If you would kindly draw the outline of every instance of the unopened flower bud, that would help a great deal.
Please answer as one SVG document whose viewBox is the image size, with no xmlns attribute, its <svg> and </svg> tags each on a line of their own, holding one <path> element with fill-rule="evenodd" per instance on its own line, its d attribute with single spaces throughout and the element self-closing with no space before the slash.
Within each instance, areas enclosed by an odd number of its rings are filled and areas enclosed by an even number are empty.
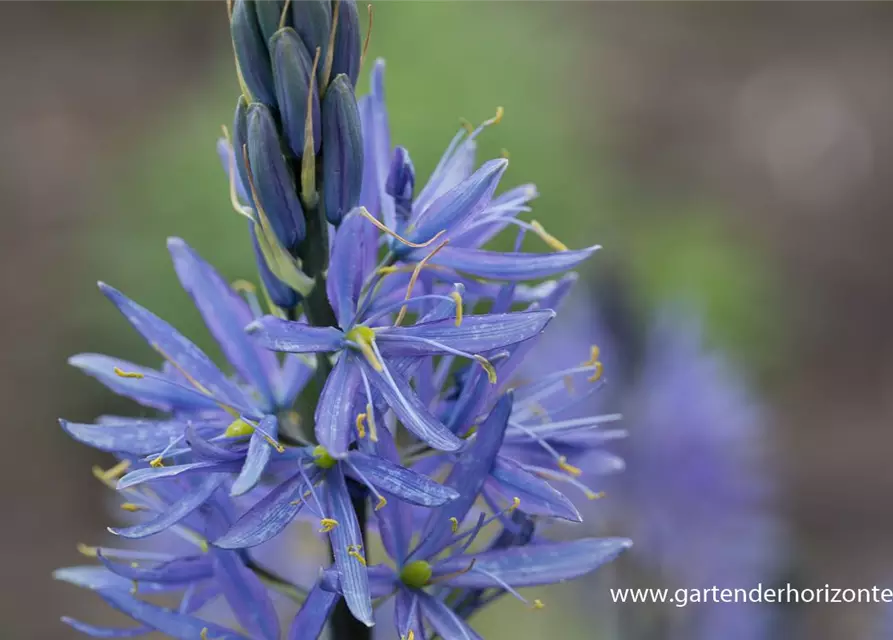
<svg viewBox="0 0 893 640">
<path fill-rule="evenodd" d="M 298 245 L 305 237 L 305 224 L 303 212 L 297 193 L 293 175 L 282 152 L 276 124 L 270 109 L 259 103 L 253 103 L 248 107 L 247 118 L 247 144 L 249 164 L 258 201 L 269 219 L 274 231 L 282 246 L 294 255 Z"/>
<path fill-rule="evenodd" d="M 361 33 L 359 15 L 355 0 L 341 0 L 340 4 L 337 28 L 335 36 L 332 69 L 332 77 L 342 74 L 346 74 L 350 80 L 351 86 L 355 86 L 359 75 L 361 54 Z"/>
<path fill-rule="evenodd" d="M 282 13 L 285 6 L 284 0 L 257 0 L 254 4 L 260 30 L 268 47 L 272 50 L 271 41 L 272 37 L 279 29 L 279 25 L 282 18 Z M 283 26 L 289 26 L 288 22 Z"/>
<path fill-rule="evenodd" d="M 357 103 L 349 78 L 342 73 L 334 79 L 326 93 L 322 105 L 323 165 L 322 173 L 324 206 L 326 218 L 333 224 L 339 224 L 343 216 L 357 205 L 361 188 L 363 169 L 363 144 L 361 127 Z"/>
<path fill-rule="evenodd" d="M 332 6 L 330 0 L 301 0 L 291 2 L 291 20 L 289 24 L 295 29 L 307 51 L 312 62 L 318 47 L 320 50 L 320 61 L 325 60 L 330 36 L 332 17 Z M 322 61 L 317 68 L 317 88 L 323 81 L 323 66 Z"/>
<path fill-rule="evenodd" d="M 235 0 L 232 10 L 231 33 L 236 57 L 242 78 L 253 100 L 269 105 L 275 105 L 273 76 L 266 42 L 260 27 L 253 3 L 248 0 Z"/>
<path fill-rule="evenodd" d="M 299 158 L 304 152 L 306 117 L 313 62 L 295 30 L 288 28 L 277 31 L 271 40 L 271 50 L 276 96 L 285 137 L 292 154 Z M 321 141 L 320 128 L 319 99 L 315 83 L 310 98 L 314 153 L 318 153 Z"/>
</svg>

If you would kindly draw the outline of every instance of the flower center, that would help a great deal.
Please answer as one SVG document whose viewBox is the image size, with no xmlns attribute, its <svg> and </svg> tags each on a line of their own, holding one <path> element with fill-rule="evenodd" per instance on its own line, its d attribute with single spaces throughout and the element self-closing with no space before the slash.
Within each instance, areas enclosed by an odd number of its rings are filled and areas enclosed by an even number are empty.
<svg viewBox="0 0 893 640">
<path fill-rule="evenodd" d="M 227 428 L 223 434 L 227 437 L 239 437 L 252 435 L 256 428 L 244 420 L 240 419 L 235 419 Z"/>
<path fill-rule="evenodd" d="M 362 325 L 358 325 L 351 329 L 346 334 L 346 339 L 357 347 L 372 367 L 377 371 L 382 371 L 383 367 L 376 354 L 372 346 L 375 340 L 375 332 L 372 328 Z"/>
<path fill-rule="evenodd" d="M 323 446 L 319 445 L 314 448 L 313 452 L 314 462 L 317 467 L 324 469 L 331 469 L 337 462 Z"/>
<path fill-rule="evenodd" d="M 427 562 L 423 560 L 419 560 L 408 563 L 404 566 L 400 573 L 400 580 L 409 587 L 416 588 L 421 588 L 427 585 L 432 576 L 432 566 Z"/>
</svg>

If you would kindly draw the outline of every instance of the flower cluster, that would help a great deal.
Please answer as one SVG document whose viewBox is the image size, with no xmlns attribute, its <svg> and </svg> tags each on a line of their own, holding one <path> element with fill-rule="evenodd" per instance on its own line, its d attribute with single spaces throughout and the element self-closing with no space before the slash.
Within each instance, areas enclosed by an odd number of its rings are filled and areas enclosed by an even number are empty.
<svg viewBox="0 0 893 640">
<path fill-rule="evenodd" d="M 226 372 L 174 327 L 107 284 L 99 288 L 158 354 L 163 364 L 156 369 L 97 354 L 75 355 L 70 363 L 161 416 L 135 418 L 104 416 L 91 425 L 60 421 L 63 429 L 78 441 L 114 455 L 119 463 L 95 474 L 119 493 L 139 521 L 109 531 L 127 541 L 174 534 L 187 544 L 142 550 L 82 546 L 99 564 L 61 569 L 57 578 L 88 587 L 140 625 L 112 630 L 65 618 L 67 624 L 96 637 L 131 637 L 157 630 L 176 638 L 280 638 L 282 595 L 302 605 L 289 624 L 288 638 L 316 638 L 330 619 L 337 637 L 362 638 L 374 621 L 373 606 L 393 598 L 397 634 L 403 638 L 476 638 L 467 617 L 505 593 L 526 601 L 516 588 L 574 579 L 610 561 L 631 544 L 624 538 L 589 538 L 556 542 L 542 536 L 542 519 L 582 520 L 572 498 L 595 497 L 576 464 L 605 442 L 598 429 L 613 416 L 564 417 L 565 412 L 601 386 L 602 367 L 596 348 L 581 355 L 579 365 L 518 380 L 519 367 L 577 278 L 567 273 L 597 249 L 569 250 L 538 223 L 519 220 L 537 191 L 530 184 L 495 195 L 508 163 L 502 158 L 476 165 L 476 138 L 503 115 L 458 132 L 425 185 L 418 190 L 408 150 L 391 144 L 380 60 L 372 69 L 371 94 L 357 101 L 353 90 L 364 58 L 358 10 L 352 1 L 234 2 L 230 7 L 232 37 L 242 89 L 231 134 L 218 143 L 235 209 L 248 219 L 261 285 L 229 284 L 181 238 L 167 242 L 176 272 L 229 363 Z M 285 557 L 261 563 L 256 550 L 284 534 L 292 522 L 311 522 L 328 541 L 332 560 L 314 569 L 310 585 L 283 579 Z M 515 252 L 497 252 L 482 248 L 492 237 L 515 228 Z M 230 619 L 210 623 L 204 607 L 223 597 Z M 527 234 L 542 238 L 550 252 L 521 252 Z M 375 565 L 367 552 L 372 536 L 379 538 L 386 557 Z M 139 596 L 164 593 L 166 607 Z M 555 487 L 559 482 L 580 489 L 567 496 Z"/>
</svg>

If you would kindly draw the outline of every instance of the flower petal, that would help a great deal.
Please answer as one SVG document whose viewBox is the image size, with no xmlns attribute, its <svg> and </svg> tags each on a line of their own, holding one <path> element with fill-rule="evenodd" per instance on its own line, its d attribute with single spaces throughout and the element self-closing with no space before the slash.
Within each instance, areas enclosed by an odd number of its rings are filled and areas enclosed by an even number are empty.
<svg viewBox="0 0 893 640">
<path fill-rule="evenodd" d="M 134 587 L 133 581 L 116 574 L 105 567 L 100 565 L 82 565 L 62 568 L 53 572 L 53 578 L 81 587 L 97 591 L 111 589 L 117 589 L 130 592 Z M 178 585 L 174 585 L 143 581 L 136 585 L 139 594 L 161 593 L 180 588 Z"/>
<path fill-rule="evenodd" d="M 240 517 L 222 537 L 214 541 L 213 545 L 226 549 L 248 548 L 261 544 L 279 533 L 292 521 L 305 504 L 304 494 L 309 490 L 304 474 L 296 473 L 269 492 Z M 312 475 L 310 481 L 315 481 Z"/>
<path fill-rule="evenodd" d="M 259 344 L 268 349 L 293 353 L 332 352 L 340 349 L 343 341 L 343 334 L 339 329 L 332 327 L 314 327 L 302 322 L 287 321 L 271 316 L 266 316 L 246 326 L 246 330 Z"/>
<path fill-rule="evenodd" d="M 421 356 L 442 354 L 443 350 L 432 344 L 418 341 L 418 339 L 435 341 L 453 349 L 474 353 L 480 353 L 497 349 L 524 341 L 542 332 L 555 313 L 549 310 L 465 317 L 458 327 L 451 319 L 383 329 L 377 333 L 376 339 L 384 355 L 408 356 L 412 355 Z"/>
<path fill-rule="evenodd" d="M 549 277 L 576 267 L 598 250 L 599 245 L 580 250 L 573 250 L 551 253 L 497 252 L 450 246 L 446 246 L 431 258 L 431 263 L 451 268 L 479 277 L 498 280 L 519 281 Z"/>
<path fill-rule="evenodd" d="M 376 228 L 369 221 L 354 210 L 344 217 L 334 239 L 326 285 L 328 298 L 335 312 L 340 326 L 347 327 L 353 319 L 360 293 L 366 277 L 374 268 L 378 250 L 378 236 Z"/>
<path fill-rule="evenodd" d="M 177 438 L 183 435 L 185 428 L 185 422 L 176 420 L 170 421 L 142 420 L 119 423 L 87 424 L 73 423 L 60 419 L 59 422 L 63 430 L 76 440 L 102 451 L 122 453 L 134 456 L 146 456 L 161 451 Z"/>
<path fill-rule="evenodd" d="M 198 556 L 186 556 L 148 566 L 143 566 L 135 562 L 114 562 L 105 557 L 101 551 L 97 551 L 97 557 L 104 566 L 114 573 L 129 580 L 156 582 L 166 584 L 183 584 L 209 578 L 213 575 L 213 568 L 210 558 L 204 555 Z"/>
<path fill-rule="evenodd" d="M 245 412 L 251 406 L 244 393 L 218 369 L 205 353 L 172 326 L 110 286 L 100 282 L 100 289 L 150 345 L 191 379 L 196 387 L 200 387 L 216 398 Z"/>
<path fill-rule="evenodd" d="M 489 576 L 495 576 L 512 587 L 522 587 L 548 584 L 572 579 L 586 574 L 611 561 L 633 544 L 630 540 L 619 538 L 585 538 L 579 540 L 514 547 L 476 554 L 474 567 L 469 571 L 453 576 L 445 582 L 451 586 L 460 587 L 486 588 L 500 586 Z M 463 570 L 468 566 L 468 557 L 458 555 L 436 564 L 435 575 L 445 575 Z"/>
<path fill-rule="evenodd" d="M 422 535 L 422 541 L 414 551 L 410 554 L 410 558 L 421 559 L 431 557 L 443 549 L 444 545 L 452 540 L 451 518 L 462 521 L 478 497 L 490 472 L 502 442 L 512 408 L 512 393 L 507 393 L 497 403 L 489 415 L 479 427 L 475 441 L 470 448 L 460 454 L 445 483 L 459 492 L 459 498 L 432 512 L 425 524 Z"/>
<path fill-rule="evenodd" d="M 344 457 L 350 444 L 357 413 L 356 407 L 361 397 L 360 390 L 362 382 L 356 359 L 350 354 L 346 353 L 341 356 L 329 375 L 316 407 L 315 420 L 315 433 L 318 441 L 335 458 Z"/>
<path fill-rule="evenodd" d="M 348 607 L 356 619 L 371 627 L 374 623 L 372 610 L 370 589 L 365 562 L 350 553 L 364 553 L 363 540 L 344 477 L 339 464 L 327 471 L 327 494 L 330 517 L 339 522 L 329 534 L 336 566 L 340 574 L 341 588 Z"/>
<path fill-rule="evenodd" d="M 125 528 L 108 528 L 111 533 L 127 538 L 134 539 L 143 538 L 160 532 L 172 526 L 186 517 L 206 502 L 227 476 L 223 474 L 210 474 L 199 484 L 185 493 L 165 511 L 149 521 Z"/>
<path fill-rule="evenodd" d="M 246 302 L 228 285 L 214 268 L 200 257 L 193 249 L 180 238 L 169 238 L 167 244 L 179 279 L 184 289 L 189 293 L 210 331 L 217 341 L 228 360 L 245 380 L 250 383 L 263 399 L 269 410 L 273 407 L 273 391 L 271 383 L 279 367 L 275 355 L 269 351 L 258 347 L 245 333 L 244 329 L 254 318 Z"/>
<path fill-rule="evenodd" d="M 453 489 L 440 484 L 429 478 L 379 457 L 370 455 L 358 451 L 354 451 L 349 454 L 349 462 L 354 466 L 377 488 L 412 504 L 431 507 L 440 506 L 458 497 L 458 493 Z"/>
<path fill-rule="evenodd" d="M 572 503 L 561 493 L 555 489 L 546 481 L 534 475 L 512 460 L 498 455 L 491 470 L 491 477 L 497 486 L 498 492 L 510 500 L 515 497 L 520 498 L 522 510 L 532 515 L 561 518 L 575 522 L 582 522 L 582 517 Z"/>
<path fill-rule="evenodd" d="M 328 618 L 341 596 L 337 593 L 326 590 L 322 587 L 321 582 L 317 582 L 310 591 L 291 625 L 287 636 L 288 640 L 316 640 L 322 632 Z"/>
<path fill-rule="evenodd" d="M 234 472 L 239 470 L 240 462 L 198 461 L 179 465 L 157 467 L 148 467 L 137 469 L 123 476 L 118 482 L 117 486 L 118 490 L 125 489 L 146 482 L 166 478 L 174 477 L 184 474 L 200 472 L 208 473 L 221 472 Z"/>
<path fill-rule="evenodd" d="M 85 623 L 69 617 L 61 617 L 62 622 L 70 626 L 77 631 L 92 637 L 103 638 L 121 638 L 136 637 L 150 633 L 154 630 L 145 626 L 129 628 L 116 628 L 100 627 Z"/>
<path fill-rule="evenodd" d="M 266 640 L 278 640 L 280 632 L 277 614 L 267 591 L 257 574 L 245 565 L 240 555 L 234 552 L 211 548 L 211 553 L 215 567 L 215 580 L 239 623 L 250 633 L 251 637 Z"/>
<path fill-rule="evenodd" d="M 425 638 L 424 627 L 416 591 L 405 588 L 398 589 L 395 598 L 394 625 L 400 638 L 409 638 L 411 633 L 413 638 Z"/>
<path fill-rule="evenodd" d="M 426 620 L 440 636 L 454 640 L 484 640 L 472 628 L 444 603 L 423 592 L 419 592 L 419 604 Z"/>
<path fill-rule="evenodd" d="M 278 431 L 278 421 L 275 415 L 267 415 L 261 421 L 258 428 L 252 433 L 246 458 L 239 475 L 234 482 L 231 491 L 231 495 L 236 496 L 242 495 L 256 486 L 260 479 L 272 455 L 273 447 L 267 440 L 267 436 L 276 438 Z"/>
<path fill-rule="evenodd" d="M 194 640 L 201 636 L 203 632 L 216 640 L 245 640 L 245 637 L 230 630 L 197 618 L 133 598 L 126 591 L 108 590 L 100 592 L 101 597 L 113 607 L 134 619 L 152 628 L 179 640 Z"/>
<path fill-rule="evenodd" d="M 360 111 L 364 142 L 364 166 L 363 187 L 361 191 L 360 203 L 381 219 L 388 228 L 396 229 L 396 213 L 393 199 L 384 192 L 391 152 L 390 135 L 387 110 L 385 103 L 384 78 L 385 62 L 381 59 L 377 59 L 373 67 L 370 79 L 370 94 L 363 99 L 360 105 Z"/>
</svg>

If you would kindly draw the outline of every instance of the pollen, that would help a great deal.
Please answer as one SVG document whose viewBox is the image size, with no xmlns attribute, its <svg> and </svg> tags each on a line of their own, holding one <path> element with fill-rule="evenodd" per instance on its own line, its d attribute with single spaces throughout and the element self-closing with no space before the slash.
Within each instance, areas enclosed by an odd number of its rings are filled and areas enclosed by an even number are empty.
<svg viewBox="0 0 893 640">
<path fill-rule="evenodd" d="M 364 566 L 368 565 L 365 558 L 362 554 L 362 545 L 358 544 L 353 545 L 349 545 L 347 548 L 347 552 L 350 557 L 354 557 L 358 561 Z"/>
<path fill-rule="evenodd" d="M 590 358 L 582 364 L 585 366 L 595 367 L 593 373 L 588 379 L 589 382 L 597 382 L 601 377 L 603 373 L 603 363 L 599 362 L 600 350 L 597 345 L 592 345 L 590 349 Z"/>
<path fill-rule="evenodd" d="M 459 327 L 461 325 L 463 318 L 463 300 L 461 294 L 457 291 L 453 291 L 448 295 L 454 300 L 456 307 L 456 313 L 455 326 Z"/>
<path fill-rule="evenodd" d="M 551 248 L 560 252 L 568 251 L 568 247 L 554 236 L 546 231 L 542 224 L 535 220 L 532 220 L 530 224 L 537 235 Z"/>
<path fill-rule="evenodd" d="M 429 562 L 422 560 L 416 560 L 403 566 L 400 572 L 400 580 L 406 585 L 410 587 L 420 589 L 428 584 L 433 574 L 433 568 Z"/>
<path fill-rule="evenodd" d="M 137 372 L 131 372 L 125 371 L 120 368 L 116 366 L 113 370 L 116 375 L 123 378 L 136 379 L 140 379 L 144 378 L 144 374 Z"/>
<path fill-rule="evenodd" d="M 459 523 L 457 518 L 456 517 L 452 517 L 449 519 L 451 523 L 451 531 L 453 534 L 457 533 L 459 527 Z"/>
<path fill-rule="evenodd" d="M 568 463 L 566 456 L 560 456 L 558 459 L 558 465 L 560 469 L 575 477 L 579 477 L 582 473 L 581 469 Z"/>
<path fill-rule="evenodd" d="M 519 497 L 514 497 L 512 503 L 512 505 L 507 509 L 507 513 L 511 513 L 515 511 L 520 505 L 521 501 Z"/>
<path fill-rule="evenodd" d="M 490 361 L 481 355 L 475 354 L 474 359 L 483 367 L 487 374 L 488 380 L 490 384 L 497 384 L 497 374 L 495 368 Z"/>
<path fill-rule="evenodd" d="M 253 434 L 255 430 L 255 427 L 243 419 L 239 418 L 231 423 L 224 432 L 224 436 L 233 438 L 240 437 L 249 436 Z"/>
<path fill-rule="evenodd" d="M 492 121 L 492 124 L 499 124 L 504 116 L 504 108 L 501 106 L 497 106 L 496 113 Z"/>
<path fill-rule="evenodd" d="M 149 464 L 153 468 L 160 468 L 164 466 L 163 459 L 160 455 L 150 460 Z"/>
<path fill-rule="evenodd" d="M 285 453 L 285 447 L 280 443 L 268 435 L 263 434 L 265 440 L 279 453 Z"/>
<path fill-rule="evenodd" d="M 327 533 L 333 530 L 333 529 L 340 524 L 337 520 L 329 518 L 324 518 L 320 520 L 321 529 L 320 527 L 319 532 L 322 533 Z"/>
<path fill-rule="evenodd" d="M 534 599 L 532 603 L 532 608 L 535 609 L 541 609 L 545 608 L 545 604 L 539 599 Z"/>
<path fill-rule="evenodd" d="M 357 415 L 355 423 L 359 439 L 365 438 L 366 434 L 366 431 L 364 423 L 365 422 L 366 414 L 365 413 L 361 413 Z"/>
<path fill-rule="evenodd" d="M 387 506 L 387 500 L 382 496 L 378 496 L 378 500 L 376 505 L 374 509 L 376 511 L 378 511 L 386 506 Z"/>
</svg>

